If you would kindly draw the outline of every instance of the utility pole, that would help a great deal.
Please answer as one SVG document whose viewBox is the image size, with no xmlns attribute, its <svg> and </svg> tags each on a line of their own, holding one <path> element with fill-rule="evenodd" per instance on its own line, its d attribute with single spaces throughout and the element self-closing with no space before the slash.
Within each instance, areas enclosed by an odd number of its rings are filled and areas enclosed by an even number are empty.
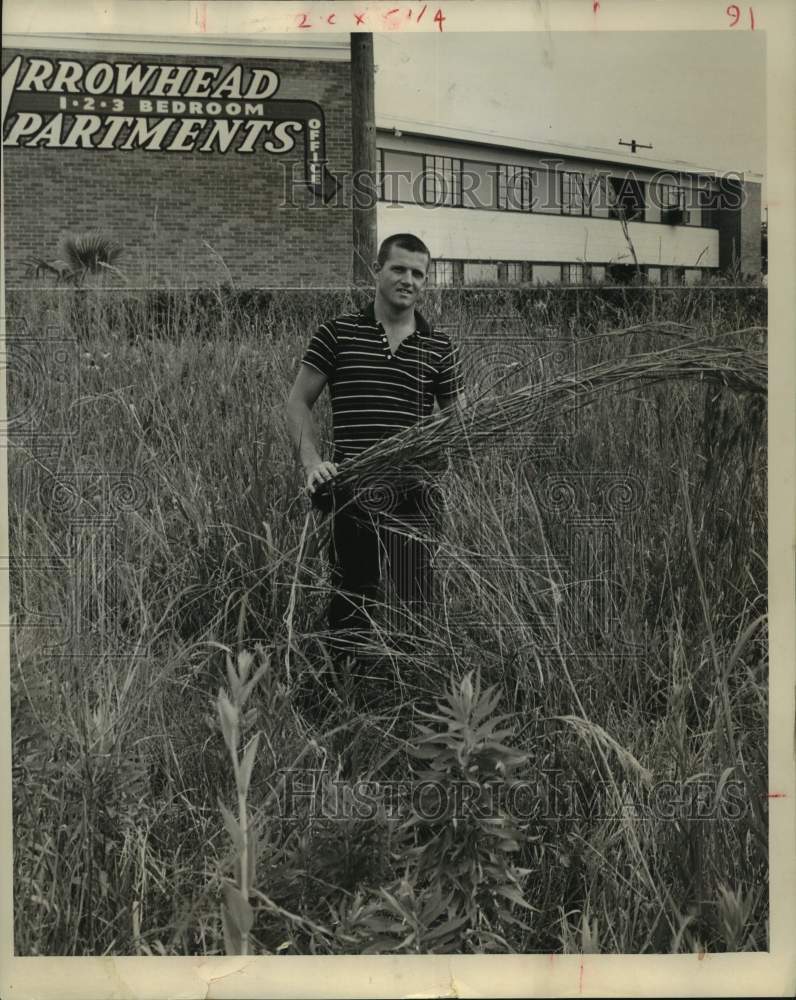
<svg viewBox="0 0 796 1000">
<path fill-rule="evenodd" d="M 651 144 L 647 145 L 638 143 L 634 138 L 629 142 L 625 142 L 620 139 L 618 142 L 619 145 L 629 146 L 631 150 L 631 153 L 635 153 L 638 148 L 649 149 L 655 148 Z"/>
<path fill-rule="evenodd" d="M 372 33 L 350 33 L 352 139 L 353 201 L 352 205 L 353 237 L 353 260 L 352 273 L 354 284 L 369 284 L 372 279 L 370 267 L 377 254 L 377 195 L 376 190 L 377 166 L 375 116 L 373 38 Z"/>
</svg>

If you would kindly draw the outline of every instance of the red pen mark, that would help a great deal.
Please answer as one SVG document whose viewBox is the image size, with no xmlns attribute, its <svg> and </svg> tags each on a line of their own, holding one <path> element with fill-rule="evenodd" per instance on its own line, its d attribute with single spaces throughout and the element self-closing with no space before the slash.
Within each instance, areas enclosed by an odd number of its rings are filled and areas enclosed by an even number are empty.
<svg viewBox="0 0 796 1000">
<path fill-rule="evenodd" d="M 202 3 L 196 11 L 195 14 L 195 22 L 198 28 L 201 32 L 205 33 L 207 29 L 207 3 Z"/>
<path fill-rule="evenodd" d="M 786 798 L 786 793 L 776 792 L 774 793 L 768 793 L 766 797 L 770 799 L 773 798 Z"/>
<path fill-rule="evenodd" d="M 600 4 L 599 0 L 594 0 L 593 5 L 593 12 L 595 15 L 599 12 L 600 8 Z"/>
<path fill-rule="evenodd" d="M 741 15 L 741 9 L 739 5 L 735 4 L 730 4 L 726 9 L 727 16 L 731 18 L 729 25 L 730 28 L 734 28 L 740 23 Z M 754 11 L 751 5 L 748 9 L 750 30 L 754 30 L 756 25 Z"/>
<path fill-rule="evenodd" d="M 403 14 L 403 19 L 412 21 L 414 17 L 414 8 L 393 7 L 382 14 L 383 20 L 387 22 L 390 30 L 394 30 L 400 27 L 398 19 Z M 196 8 L 194 18 L 199 30 L 206 31 L 207 3 L 202 1 Z M 295 15 L 297 29 L 312 29 L 317 26 L 310 21 L 310 13 L 302 12 Z M 442 7 L 436 9 L 432 20 L 441 33 L 444 29 L 444 23 L 447 19 Z M 367 18 L 367 11 L 359 12 L 353 11 L 356 27 L 365 25 Z M 333 11 L 324 17 L 325 24 L 334 27 L 337 23 L 337 12 Z M 420 23 L 428 9 L 428 4 L 424 4 L 418 13 L 415 23 Z M 599 0 L 594 0 L 596 10 L 600 5 Z"/>
<path fill-rule="evenodd" d="M 383 14 L 383 17 L 386 22 L 386 26 L 388 30 L 396 30 L 400 28 L 400 23 L 396 20 L 390 20 L 394 15 L 400 13 L 400 8 L 393 8 Z"/>
<path fill-rule="evenodd" d="M 584 967 L 584 965 L 582 957 L 580 961 L 579 972 L 579 993 L 583 992 Z"/>
<path fill-rule="evenodd" d="M 706 954 L 704 950 L 700 949 L 697 956 L 700 962 L 704 960 Z"/>
</svg>

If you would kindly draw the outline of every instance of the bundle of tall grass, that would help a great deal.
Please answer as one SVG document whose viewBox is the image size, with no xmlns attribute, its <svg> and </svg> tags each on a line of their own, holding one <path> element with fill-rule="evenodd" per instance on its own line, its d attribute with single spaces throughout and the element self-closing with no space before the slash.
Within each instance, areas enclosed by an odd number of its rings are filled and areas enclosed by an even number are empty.
<svg viewBox="0 0 796 1000">
<path fill-rule="evenodd" d="M 431 415 L 395 435 L 373 445 L 345 464 L 332 484 L 318 490 L 318 506 L 327 507 L 332 489 L 343 497 L 346 488 L 365 477 L 400 469 L 407 476 L 422 472 L 424 467 L 445 457 L 452 459 L 466 458 L 493 448 L 509 433 L 532 421 L 567 413 L 592 403 L 600 394 L 621 392 L 640 384 L 651 384 L 677 380 L 689 380 L 726 387 L 737 392 L 765 396 L 767 392 L 766 353 L 728 343 L 719 345 L 704 340 L 678 344 L 674 347 L 603 360 L 582 369 L 562 374 L 546 380 L 530 382 L 510 392 L 493 393 L 494 386 L 479 398 L 467 402 L 465 407 Z"/>
</svg>

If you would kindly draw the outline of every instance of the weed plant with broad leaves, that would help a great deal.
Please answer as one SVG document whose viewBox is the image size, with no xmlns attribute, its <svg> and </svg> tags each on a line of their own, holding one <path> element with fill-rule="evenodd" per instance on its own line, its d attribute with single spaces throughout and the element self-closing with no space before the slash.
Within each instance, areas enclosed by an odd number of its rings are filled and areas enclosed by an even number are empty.
<svg viewBox="0 0 796 1000">
<path fill-rule="evenodd" d="M 430 953 L 512 951 L 515 928 L 525 927 L 516 914 L 533 911 L 524 894 L 521 881 L 532 872 L 517 865 L 513 859 L 525 838 L 503 806 L 504 792 L 516 769 L 528 759 L 503 741 L 512 735 L 511 716 L 497 714 L 501 693 L 494 688 L 481 689 L 480 677 L 469 672 L 458 682 L 452 678 L 434 712 L 421 713 L 428 722 L 418 723 L 409 751 L 416 764 L 412 774 L 413 792 L 408 816 L 398 829 L 393 860 L 400 877 L 369 896 L 359 893 L 335 913 L 339 941 L 356 952 Z"/>
<path fill-rule="evenodd" d="M 220 726 L 232 765 L 237 796 L 236 813 L 231 812 L 220 800 L 219 805 L 226 829 L 232 840 L 236 853 L 234 881 L 225 883 L 222 919 L 225 945 L 228 955 L 249 954 L 249 936 L 255 916 L 249 900 L 256 883 L 257 838 L 256 830 L 251 826 L 247 799 L 261 734 L 256 733 L 242 743 L 257 715 L 256 709 L 248 707 L 250 697 L 270 665 L 267 658 L 252 672 L 255 655 L 244 650 L 238 654 L 237 665 L 229 654 L 226 660 L 228 687 L 219 689 L 216 705 Z"/>
<path fill-rule="evenodd" d="M 514 735 L 514 716 L 497 714 L 502 693 L 494 686 L 482 691 L 480 677 L 469 671 L 458 684 L 453 678 L 435 713 L 422 713 L 428 722 L 417 724 L 418 733 L 411 751 L 413 757 L 424 765 L 413 773 L 418 786 L 427 788 L 431 801 L 424 804 L 421 797 L 405 831 L 415 834 L 415 844 L 407 849 L 408 856 L 415 860 L 415 883 L 443 896 L 450 892 L 454 908 L 465 916 L 462 940 L 471 951 L 511 948 L 507 938 L 512 925 L 521 925 L 513 910 L 533 910 L 522 892 L 521 879 L 532 872 L 517 866 L 512 860 L 525 838 L 504 806 L 505 789 L 529 755 L 515 751 L 504 741 Z"/>
</svg>

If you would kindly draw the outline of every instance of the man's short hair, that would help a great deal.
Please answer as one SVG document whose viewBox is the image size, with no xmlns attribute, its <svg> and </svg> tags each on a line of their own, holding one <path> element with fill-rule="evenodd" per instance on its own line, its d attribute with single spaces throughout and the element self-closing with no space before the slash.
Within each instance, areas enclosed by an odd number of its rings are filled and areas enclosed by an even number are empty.
<svg viewBox="0 0 796 1000">
<path fill-rule="evenodd" d="M 395 246 L 413 253 L 423 253 L 427 255 L 430 263 L 431 257 L 430 251 L 423 241 L 413 234 L 409 233 L 402 233 L 393 235 L 385 239 L 381 244 L 378 252 L 377 261 L 380 266 L 383 266 L 390 254 L 391 248 Z"/>
</svg>

